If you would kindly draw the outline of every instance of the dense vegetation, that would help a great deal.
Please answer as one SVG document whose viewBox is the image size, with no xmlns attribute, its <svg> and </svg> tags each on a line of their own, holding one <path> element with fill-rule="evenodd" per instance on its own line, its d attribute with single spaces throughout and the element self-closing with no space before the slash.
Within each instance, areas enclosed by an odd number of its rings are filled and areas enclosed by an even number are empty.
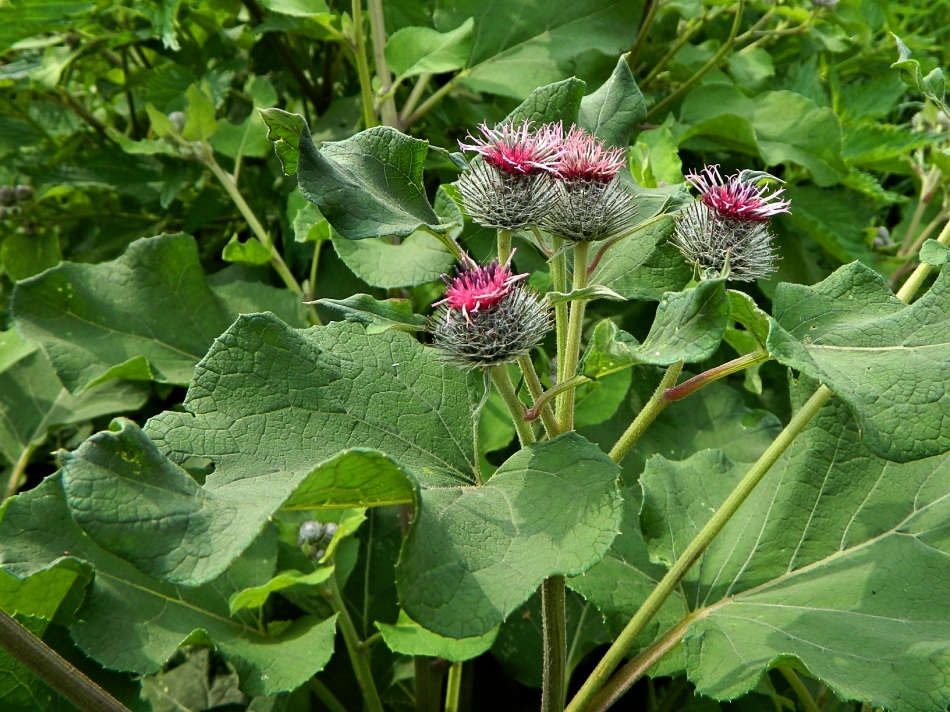
<svg viewBox="0 0 950 712">
<path fill-rule="evenodd" d="M 367 0 L 367 6 L 312 0 L 126 0 L 0 0 L 0 610 L 0 708 L 11 711 L 72 709 L 45 681 L 52 662 L 31 663 L 13 618 L 132 710 L 358 710 L 605 709 L 615 697 L 639 710 L 945 710 L 950 704 L 950 428 L 950 277 L 941 272 L 950 244 L 948 108 L 944 88 L 950 4 L 868 0 L 588 0 L 494 3 L 471 0 Z M 594 240 L 566 238 L 565 214 L 501 228 L 477 212 L 464 181 L 484 164 L 472 151 L 494 127 L 568 133 L 574 124 L 599 152 L 623 156 L 616 192 L 637 203 Z M 734 244 L 717 264 L 689 264 L 674 235 L 696 214 L 697 176 L 712 165 L 749 189 L 790 202 L 766 221 L 779 261 L 742 282 Z M 477 325 L 509 294 L 525 300 L 527 348 L 497 359 L 458 369 L 469 313 L 439 303 L 464 252 L 482 265 L 499 256 L 507 282 L 474 318 Z M 64 695 L 98 694 L 68 672 Z"/>
</svg>

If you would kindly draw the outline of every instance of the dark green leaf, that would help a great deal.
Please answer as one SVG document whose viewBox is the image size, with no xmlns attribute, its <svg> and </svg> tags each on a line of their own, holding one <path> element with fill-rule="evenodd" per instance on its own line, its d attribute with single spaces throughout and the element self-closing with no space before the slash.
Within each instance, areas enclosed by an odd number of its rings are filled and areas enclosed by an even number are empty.
<svg viewBox="0 0 950 712">
<path fill-rule="evenodd" d="M 422 182 L 422 175 L 428 143 L 405 135 L 389 127 L 376 127 L 362 132 L 344 141 L 325 143 L 318 152 L 307 129 L 300 136 L 298 176 L 299 190 L 309 200 L 315 203 L 334 229 L 347 239 L 394 236 L 406 237 L 423 226 L 441 230 L 439 219 L 428 202 Z"/>
<path fill-rule="evenodd" d="M 411 304 L 408 300 L 394 299 L 379 301 L 365 294 L 357 294 L 344 300 L 322 299 L 317 302 L 329 308 L 342 312 L 346 320 L 367 324 L 367 333 L 380 333 L 392 329 L 416 331 L 425 329 L 428 323 L 425 317 L 413 313 Z"/>
<path fill-rule="evenodd" d="M 502 465 L 484 486 L 446 487 L 424 490 L 397 568 L 397 584 L 403 606 L 412 618 L 432 631 L 455 638 L 484 635 L 524 602 L 546 577 L 559 574 L 576 575 L 586 571 L 603 556 L 617 532 L 622 507 L 616 480 L 619 469 L 601 450 L 574 433 L 522 449 Z"/>
<path fill-rule="evenodd" d="M 496 639 L 498 628 L 494 628 L 482 636 L 457 639 L 444 637 L 427 630 L 412 620 L 404 611 L 400 611 L 399 617 L 396 624 L 375 623 L 385 642 L 392 651 L 403 655 L 439 658 L 455 662 L 459 662 L 477 657 L 491 648 Z"/>
<path fill-rule="evenodd" d="M 386 42 L 385 55 L 391 69 L 399 78 L 414 76 L 427 73 L 435 74 L 448 72 L 463 68 L 470 55 L 473 40 L 474 18 L 469 18 L 455 29 L 444 34 L 428 27 L 405 27 L 393 33 Z"/>
<path fill-rule="evenodd" d="M 730 306 L 723 279 L 702 280 L 694 287 L 682 292 L 666 293 L 660 301 L 654 322 L 649 333 L 637 352 L 638 359 L 643 363 L 659 365 L 669 365 L 678 361 L 695 362 L 709 358 L 718 347 L 728 322 Z"/>
<path fill-rule="evenodd" d="M 575 77 L 537 88 L 515 109 L 504 120 L 516 125 L 528 121 L 536 125 L 554 122 L 561 122 L 568 126 L 576 121 L 586 85 Z"/>
<path fill-rule="evenodd" d="M 0 524 L 0 536 L 6 543 L 0 557 L 0 565 L 15 576 L 27 578 L 54 565 L 94 567 L 96 572 L 70 633 L 82 651 L 108 668 L 146 675 L 159 672 L 181 643 L 210 640 L 240 674 L 242 691 L 250 695 L 268 695 L 297 688 L 325 665 L 333 651 L 335 617 L 322 621 L 309 617 L 300 618 L 276 636 L 268 635 L 228 615 L 227 598 L 233 592 L 267 581 L 274 570 L 277 539 L 271 534 L 260 538 L 246 555 L 215 582 L 199 588 L 178 587 L 149 578 L 121 559 L 97 547 L 75 524 L 67 507 L 60 477 L 55 475 L 10 503 Z"/>
<path fill-rule="evenodd" d="M 932 288 L 911 307 L 896 299 L 882 278 L 859 263 L 851 263 L 813 287 L 784 284 L 776 291 L 773 313 L 781 329 L 774 329 L 768 340 L 769 350 L 777 360 L 825 383 L 854 409 L 866 446 L 879 455 L 902 463 L 950 450 L 950 433 L 941 425 L 950 412 L 950 395 L 942 385 L 950 378 L 950 362 L 947 357 L 950 275 L 943 271 Z"/>
<path fill-rule="evenodd" d="M 479 0 L 438 0 L 434 14 L 435 27 L 443 32 L 457 28 L 469 17 L 476 18 L 475 39 L 467 66 L 471 69 L 461 81 L 471 89 L 520 99 L 540 85 L 558 81 L 572 74 L 579 57 L 591 50 L 613 57 L 629 48 L 636 34 L 643 3 L 617 0 L 583 0 L 555 5 L 537 0 L 529 0 L 515 4 L 486 5 Z"/>
<path fill-rule="evenodd" d="M 309 132 L 305 119 L 301 116 L 275 108 L 258 110 L 265 124 L 268 128 L 267 138 L 275 143 L 275 150 L 287 175 L 296 175 L 298 166 L 300 137 L 305 133 Z"/>
<path fill-rule="evenodd" d="M 109 263 L 91 265 L 68 262 L 16 285 L 11 308 L 17 327 L 26 338 L 40 343 L 64 384 L 73 394 L 111 377 L 187 384 L 194 367 L 216 336 L 233 320 L 212 292 L 202 272 L 194 239 L 184 235 L 164 235 L 135 241 L 123 256 Z"/>
<path fill-rule="evenodd" d="M 643 120 L 647 113 L 644 99 L 637 85 L 627 62 L 628 55 L 621 55 L 610 79 L 595 91 L 581 101 L 577 123 L 609 146 L 626 148 L 629 143 L 630 134 Z"/>
</svg>

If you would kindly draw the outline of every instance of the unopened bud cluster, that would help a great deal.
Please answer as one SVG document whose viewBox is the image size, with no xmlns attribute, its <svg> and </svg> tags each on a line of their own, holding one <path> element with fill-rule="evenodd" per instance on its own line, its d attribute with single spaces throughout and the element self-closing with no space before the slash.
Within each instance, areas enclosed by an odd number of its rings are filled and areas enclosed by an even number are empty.
<svg viewBox="0 0 950 712">
<path fill-rule="evenodd" d="M 505 124 L 495 130 L 483 125 L 479 127 L 480 136 L 459 143 L 463 150 L 476 152 L 481 158 L 457 181 L 466 212 L 476 222 L 486 227 L 514 230 L 537 225 L 554 234 L 573 241 L 601 240 L 615 235 L 630 225 L 637 211 L 633 198 L 617 177 L 625 164 L 623 148 L 608 149 L 595 137 L 575 125 L 566 131 L 561 123 L 546 124 L 534 130 L 527 121 L 519 125 Z"/>
<path fill-rule="evenodd" d="M 540 343 L 551 327 L 549 312 L 535 293 L 526 289 L 521 282 L 528 274 L 514 275 L 510 268 L 511 258 L 503 265 L 496 260 L 486 265 L 479 265 L 466 255 L 453 276 L 442 275 L 447 286 L 445 298 L 437 303 L 431 326 L 433 342 L 441 360 L 465 369 L 484 368 L 515 361 Z"/>
<path fill-rule="evenodd" d="M 700 192 L 700 199 L 678 215 L 672 240 L 687 260 L 696 266 L 702 276 L 710 270 L 717 275 L 740 281 L 751 281 L 769 276 L 775 269 L 775 250 L 768 222 L 772 216 L 788 212 L 790 201 L 780 199 L 783 189 L 772 192 L 760 182 L 773 176 L 759 172 L 745 170 L 723 179 L 717 165 L 706 167 L 698 173 L 689 173 L 686 180 Z"/>
<path fill-rule="evenodd" d="M 338 529 L 338 525 L 332 522 L 322 523 L 311 520 L 301 524 L 298 533 L 297 544 L 309 558 L 316 560 L 323 558 L 329 545 Z"/>
</svg>

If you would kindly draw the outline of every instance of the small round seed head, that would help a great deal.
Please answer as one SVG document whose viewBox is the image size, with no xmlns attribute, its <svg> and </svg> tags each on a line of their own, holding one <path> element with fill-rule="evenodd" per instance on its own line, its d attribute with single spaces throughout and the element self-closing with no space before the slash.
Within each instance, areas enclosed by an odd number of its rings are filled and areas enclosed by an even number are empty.
<svg viewBox="0 0 950 712">
<path fill-rule="evenodd" d="M 574 180 L 558 182 L 557 200 L 541 221 L 541 226 L 546 230 L 560 237 L 573 241 L 597 241 L 615 236 L 631 225 L 638 211 L 634 198 L 618 178 L 606 183 L 595 180 Z"/>
<path fill-rule="evenodd" d="M 549 312 L 535 294 L 526 290 L 519 282 L 529 275 L 514 275 L 510 269 L 510 260 L 502 266 L 496 260 L 482 267 L 466 256 L 454 277 L 442 276 L 447 284 L 446 297 L 435 305 L 437 309 L 430 322 L 433 344 L 439 353 L 439 359 L 465 369 L 484 368 L 515 361 L 540 343 L 551 327 Z"/>
<path fill-rule="evenodd" d="M 769 187 L 756 185 L 764 178 L 774 178 L 768 174 L 756 171 L 743 171 L 723 179 L 718 170 L 718 165 L 705 166 L 699 173 L 689 172 L 685 179 L 700 192 L 700 200 L 723 218 L 744 221 L 766 222 L 774 215 L 789 212 L 790 201 L 778 199 L 785 189 L 779 189 L 769 194 Z"/>
<path fill-rule="evenodd" d="M 527 173 L 505 172 L 485 161 L 473 163 L 471 170 L 462 174 L 456 184 L 462 197 L 464 210 L 471 219 L 482 226 L 497 229 L 518 230 L 528 226 L 537 224 L 550 209 L 558 196 L 553 182 L 547 173 Z"/>
<path fill-rule="evenodd" d="M 696 266 L 701 274 L 710 269 L 721 276 L 740 281 L 752 281 L 766 278 L 775 271 L 776 253 L 767 222 L 759 220 L 746 220 L 724 217 L 719 211 L 702 202 L 698 201 L 676 216 L 672 241 L 688 261 Z"/>
<path fill-rule="evenodd" d="M 326 554 L 326 550 L 338 529 L 338 524 L 332 522 L 322 523 L 312 520 L 304 522 L 299 528 L 297 543 L 306 555 L 313 559 L 321 559 Z"/>
</svg>

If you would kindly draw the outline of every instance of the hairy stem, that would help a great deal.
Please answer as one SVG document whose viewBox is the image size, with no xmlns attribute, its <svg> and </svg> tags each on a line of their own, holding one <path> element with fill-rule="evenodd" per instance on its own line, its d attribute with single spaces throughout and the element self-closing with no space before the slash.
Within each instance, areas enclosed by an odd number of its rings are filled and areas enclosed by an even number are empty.
<svg viewBox="0 0 950 712">
<path fill-rule="evenodd" d="M 396 127 L 398 123 L 392 84 L 393 79 L 385 55 L 386 36 L 382 0 L 367 0 L 367 6 L 370 23 L 376 76 L 380 83 L 379 93 L 382 98 L 380 108 L 382 123 L 387 126 Z"/>
<path fill-rule="evenodd" d="M 563 712 L 567 681 L 566 672 L 566 614 L 565 605 L 566 601 L 565 580 L 563 576 L 551 576 L 542 582 L 543 658 L 542 712 Z"/>
<path fill-rule="evenodd" d="M 402 128 L 407 128 L 417 121 L 435 106 L 448 94 L 452 91 L 459 79 L 467 74 L 467 70 L 462 70 L 445 84 L 437 90 L 416 109 L 406 117 L 402 122 Z"/>
<path fill-rule="evenodd" d="M 626 58 L 626 61 L 632 72 L 635 69 L 636 63 L 646 39 L 660 9 L 662 2 L 661 0 L 648 0 L 648 6 L 646 14 L 642 20 L 635 40 Z"/>
<path fill-rule="evenodd" d="M 4 611 L 0 609 L 0 646 L 38 677 L 84 712 L 130 712 L 127 708 L 63 658 Z"/>
<path fill-rule="evenodd" d="M 531 412 L 525 417 L 528 421 L 539 415 L 549 438 L 557 435 L 560 431 L 552 408 L 544 396 L 545 392 L 530 355 L 526 355 L 519 358 L 518 363 L 524 376 L 530 394 L 534 402 Z M 535 412 L 540 404 L 540 413 Z"/>
<path fill-rule="evenodd" d="M 792 443 L 832 394 L 831 390 L 822 385 L 793 417 L 790 422 L 756 462 L 683 552 L 641 606 L 601 660 L 568 707 L 569 712 L 578 712 L 586 710 L 595 696 L 662 606 L 709 545 L 731 519 L 779 457 Z"/>
<path fill-rule="evenodd" d="M 663 396 L 667 401 L 674 402 L 682 399 L 694 393 L 703 387 L 713 382 L 729 375 L 768 361 L 771 356 L 765 351 L 756 351 L 744 355 L 706 371 L 682 383 L 667 389 Z"/>
<path fill-rule="evenodd" d="M 559 364 L 563 367 L 561 381 L 573 378 L 576 374 L 581 346 L 583 323 L 587 300 L 577 299 L 570 303 L 570 310 L 564 351 L 558 353 Z M 589 250 L 589 242 L 580 241 L 574 243 L 573 251 L 574 255 L 572 290 L 580 290 L 587 286 L 587 266 Z M 574 419 L 575 389 L 569 389 L 557 397 L 556 417 L 564 431 L 574 430 Z"/>
<path fill-rule="evenodd" d="M 805 685 L 794 670 L 786 666 L 779 666 L 778 670 L 787 681 L 807 712 L 820 712 L 820 709 Z"/>
<path fill-rule="evenodd" d="M 512 249 L 512 234 L 510 230 L 504 229 L 497 229 L 497 251 L 499 264 L 504 265 L 510 257 Z"/>
<path fill-rule="evenodd" d="M 921 262 L 915 270 L 899 290 L 896 296 L 904 302 L 910 302 L 929 274 L 932 269 L 931 265 Z M 947 222 L 937 239 L 939 243 L 946 246 L 950 246 L 950 221 Z"/>
<path fill-rule="evenodd" d="M 334 610 L 338 615 L 337 621 L 339 629 L 343 636 L 352 667 L 362 694 L 365 708 L 370 712 L 384 712 L 373 678 L 366 652 L 364 648 L 344 602 L 334 573 L 329 579 L 324 589 L 325 594 Z"/>
<path fill-rule="evenodd" d="M 566 350 L 567 336 L 568 302 L 560 302 L 554 306 L 555 315 L 557 370 L 557 383 L 565 381 L 563 366 L 563 356 Z M 567 278 L 566 255 L 564 249 L 564 240 L 552 235 L 552 247 L 554 254 L 550 262 L 550 268 L 553 291 L 563 293 L 567 292 Z"/>
<path fill-rule="evenodd" d="M 360 87 L 364 128 L 368 129 L 378 125 L 375 112 L 371 78 L 367 58 L 362 23 L 362 0 L 355 0 L 352 4 L 353 28 L 352 49 L 355 56 Z"/>
<path fill-rule="evenodd" d="M 463 666 L 463 662 L 455 662 L 449 669 L 446 688 L 445 703 L 445 712 L 459 712 L 460 706 L 460 695 L 462 679 Z"/>
<path fill-rule="evenodd" d="M 512 419 L 522 448 L 536 441 L 532 426 L 525 420 L 525 407 L 518 397 L 508 371 L 507 365 L 501 364 L 491 367 L 491 379 L 506 405 Z"/>
<path fill-rule="evenodd" d="M 700 616 L 689 615 L 644 649 L 619 670 L 593 699 L 587 712 L 601 712 L 608 709 L 655 664 L 680 643 L 690 624 Z"/>
<path fill-rule="evenodd" d="M 618 440 L 609 453 L 609 457 L 615 462 L 620 463 L 632 447 L 639 439 L 646 429 L 672 401 L 665 395 L 679 376 L 683 366 L 683 362 L 679 361 L 669 366 L 650 399 L 644 406 Z"/>
<path fill-rule="evenodd" d="M 0 499 L 0 504 L 16 494 L 22 483 L 23 475 L 31 457 L 36 449 L 35 445 L 29 444 L 25 446 L 12 470 L 2 499 Z"/>
<path fill-rule="evenodd" d="M 308 685 L 311 691 L 330 712 L 347 712 L 345 707 L 333 693 L 323 682 L 316 678 L 311 678 Z"/>
</svg>

